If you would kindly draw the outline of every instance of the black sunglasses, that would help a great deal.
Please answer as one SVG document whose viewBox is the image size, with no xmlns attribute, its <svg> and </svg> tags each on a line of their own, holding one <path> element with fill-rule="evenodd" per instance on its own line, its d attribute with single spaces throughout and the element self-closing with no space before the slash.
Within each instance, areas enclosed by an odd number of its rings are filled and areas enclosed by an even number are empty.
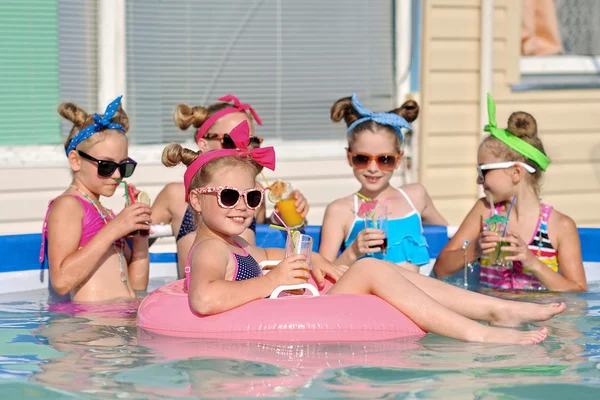
<svg viewBox="0 0 600 400">
<path fill-rule="evenodd" d="M 137 162 L 136 162 L 130 158 L 126 161 L 119 163 L 113 161 L 105 160 L 101 160 L 97 159 L 82 151 L 76 150 L 81 157 L 96 163 L 98 164 L 98 175 L 102 177 L 111 177 L 114 173 L 118 167 L 122 179 L 123 178 L 127 178 L 131 176 L 134 172 L 137 165 Z"/>
<path fill-rule="evenodd" d="M 208 140 L 219 140 L 225 149 L 234 149 L 236 148 L 235 144 L 229 135 L 229 134 L 208 133 L 203 137 Z M 263 141 L 263 138 L 258 136 L 253 136 L 249 138 L 249 148 L 259 148 Z"/>
</svg>

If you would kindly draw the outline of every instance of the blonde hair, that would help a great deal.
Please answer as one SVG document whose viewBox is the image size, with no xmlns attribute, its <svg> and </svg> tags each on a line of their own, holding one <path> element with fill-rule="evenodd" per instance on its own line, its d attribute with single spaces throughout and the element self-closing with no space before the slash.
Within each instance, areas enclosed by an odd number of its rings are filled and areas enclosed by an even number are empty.
<svg viewBox="0 0 600 400">
<path fill-rule="evenodd" d="M 254 178 L 258 173 L 259 165 L 248 156 L 243 156 L 234 155 L 230 156 L 225 156 L 216 158 L 203 165 L 193 178 L 188 189 L 188 193 L 194 189 L 206 186 L 213 178 L 216 172 L 224 170 L 231 167 L 240 166 L 252 173 Z M 203 153 L 200 151 L 194 151 L 183 147 L 179 144 L 173 143 L 166 146 L 163 151 L 161 159 L 163 164 L 167 167 L 173 167 L 180 164 L 189 166 Z"/>
<path fill-rule="evenodd" d="M 173 116 L 175 124 L 180 130 L 186 130 L 192 125 L 196 130 L 202 126 L 211 116 L 220 111 L 227 108 L 233 108 L 232 104 L 224 102 L 219 102 L 209 105 L 208 107 L 198 106 L 190 106 L 183 104 L 178 104 L 175 109 Z M 252 122 L 253 118 L 251 114 L 245 112 L 250 122 Z M 194 139 L 196 139 L 196 133 L 194 133 Z M 252 131 L 252 124 L 250 124 L 250 128 Z"/>
<path fill-rule="evenodd" d="M 362 117 L 353 106 L 351 97 L 345 97 L 336 101 L 331 108 L 330 113 L 331 120 L 337 123 L 343 119 L 348 127 L 353 123 Z M 393 135 L 396 152 L 400 153 L 402 143 L 395 129 L 391 126 L 379 124 L 371 120 L 368 120 L 359 124 L 352 130 L 348 136 L 348 149 L 351 150 L 352 146 L 355 142 L 359 134 L 367 130 L 373 132 L 379 129 L 385 129 L 389 134 Z M 409 123 L 417 119 L 419 112 L 419 106 L 417 102 L 413 100 L 408 100 L 400 107 L 387 112 L 396 114 L 404 118 Z"/>
<path fill-rule="evenodd" d="M 81 130 L 94 123 L 93 114 L 89 114 L 75 103 L 69 102 L 63 102 L 57 108 L 57 112 L 64 118 L 73 124 L 68 137 L 64 144 L 65 151 L 71 141 Z M 94 145 L 103 139 L 109 134 L 116 133 L 122 134 L 126 139 L 126 133 L 129 128 L 129 119 L 126 113 L 123 109 L 121 104 L 110 122 L 121 125 L 125 131 L 107 129 L 107 130 L 99 132 L 82 141 L 77 147 L 84 151 L 89 149 Z"/>
<path fill-rule="evenodd" d="M 526 174 L 526 177 L 534 187 L 535 192 L 539 195 L 541 187 L 541 181 L 543 176 L 543 172 L 539 165 L 511 148 L 503 142 L 490 135 L 484 139 L 479 148 L 484 148 L 488 150 L 496 157 L 502 160 L 523 162 L 533 167 L 536 171 L 532 174 Z M 541 140 L 538 135 L 537 122 L 531 114 L 520 111 L 511 114 L 508 121 L 506 130 L 538 149 L 544 154 L 546 154 Z"/>
</svg>

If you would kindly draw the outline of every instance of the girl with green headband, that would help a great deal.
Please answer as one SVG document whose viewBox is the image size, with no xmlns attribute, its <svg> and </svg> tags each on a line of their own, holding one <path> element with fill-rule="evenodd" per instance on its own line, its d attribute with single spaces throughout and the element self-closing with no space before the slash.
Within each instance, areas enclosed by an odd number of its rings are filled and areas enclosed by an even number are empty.
<svg viewBox="0 0 600 400">
<path fill-rule="evenodd" d="M 524 112 L 515 112 L 509 117 L 507 129 L 497 128 L 495 117 L 495 105 L 488 95 L 488 111 L 490 123 L 484 129 L 491 134 L 482 141 L 478 153 L 478 174 L 477 183 L 483 186 L 485 197 L 478 200 L 453 237 L 438 256 L 434 269 L 436 276 L 445 277 L 453 274 L 464 268 L 465 256 L 464 243 L 472 243 L 466 247 L 466 258 L 480 263 L 480 285 L 497 289 L 513 289 L 567 291 L 585 291 L 587 287 L 577 227 L 572 219 L 539 200 L 540 182 L 544 172 L 550 163 L 537 132 L 537 124 L 533 116 Z M 506 228 L 498 233 L 488 230 L 485 221 L 495 214 L 507 217 Z M 500 266 L 489 256 L 494 253 L 499 242 L 506 262 Z"/>
</svg>

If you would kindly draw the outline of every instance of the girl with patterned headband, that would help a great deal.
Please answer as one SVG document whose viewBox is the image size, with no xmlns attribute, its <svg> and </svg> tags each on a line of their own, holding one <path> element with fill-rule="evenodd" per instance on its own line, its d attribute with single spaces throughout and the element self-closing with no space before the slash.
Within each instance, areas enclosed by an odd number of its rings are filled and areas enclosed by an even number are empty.
<svg viewBox="0 0 600 400">
<path fill-rule="evenodd" d="M 253 184 L 258 167 L 275 168 L 275 155 L 272 148 L 245 150 L 215 150 L 202 153 L 192 151 L 174 144 L 166 147 L 163 153 L 163 162 L 167 167 L 183 163 L 188 166 L 184 177 L 185 195 L 199 221 L 195 241 L 187 258 L 185 286 L 189 294 L 189 302 L 194 311 L 202 315 L 222 313 L 257 299 L 267 297 L 279 286 L 305 283 L 311 273 L 319 286 L 324 289 L 325 275 L 335 283 L 326 294 L 370 294 L 378 296 L 405 314 L 426 331 L 462 340 L 483 342 L 529 344 L 543 341 L 547 334 L 546 328 L 525 331 L 484 325 L 472 319 L 479 319 L 503 326 L 515 326 L 528 321 L 546 320 L 563 311 L 565 307 L 562 303 L 542 305 L 504 300 L 467 291 L 405 269 L 389 262 L 368 258 L 358 261 L 348 268 L 332 264 L 316 252 L 311 255 L 311 270 L 304 255 L 289 256 L 272 268 L 268 274 L 263 274 L 258 262 L 284 259 L 285 249 L 262 249 L 248 243 L 240 235 L 250 224 L 255 210 L 263 201 L 263 191 Z M 249 125 L 245 120 L 229 134 L 238 149 L 245 148 L 249 139 Z"/>
<path fill-rule="evenodd" d="M 348 139 L 347 158 L 360 185 L 359 190 L 346 197 L 334 201 L 327 207 L 324 218 L 320 251 L 326 258 L 337 263 L 349 265 L 361 258 L 368 256 L 393 262 L 414 271 L 420 266 L 430 262 L 428 247 L 422 232 L 422 224 L 448 225 L 446 221 L 436 209 L 425 188 L 420 184 L 409 184 L 397 189 L 389 183 L 394 171 L 399 165 L 402 157 L 402 129 L 411 129 L 409 124 L 417 118 L 419 110 L 417 103 L 411 100 L 404 103 L 400 108 L 384 113 L 375 113 L 363 107 L 353 93 L 352 97 L 341 98 L 331 107 L 331 118 L 334 122 L 345 121 L 348 127 L 346 132 Z M 374 223 L 366 214 L 373 213 L 378 209 L 387 215 L 374 217 Z M 379 219 L 388 226 L 374 226 Z M 344 250 L 339 254 L 340 246 Z"/>
<path fill-rule="evenodd" d="M 175 124 L 182 130 L 186 130 L 192 125 L 195 129 L 194 138 L 200 151 L 204 152 L 211 150 L 236 148 L 228 133 L 236 126 L 243 121 L 247 121 L 250 126 L 250 137 L 248 148 L 259 148 L 263 139 L 254 135 L 254 120 L 258 125 L 262 125 L 262 121 L 254 109 L 248 104 L 241 103 L 237 97 L 230 94 L 219 98 L 219 102 L 213 104 L 206 107 L 199 106 L 191 107 L 181 104 L 177 106 L 174 115 Z M 194 238 L 196 227 L 192 210 L 186 203 L 183 197 L 183 185 L 180 181 L 166 185 L 157 197 L 152 207 L 154 224 L 171 224 L 176 237 L 178 258 L 179 276 L 182 276 L 186 258 Z M 255 233 L 256 223 L 265 223 L 266 219 L 264 204 L 255 211 L 255 219 L 242 236 L 251 243 L 255 243 Z M 308 204 L 302 193 L 296 190 L 292 194 L 296 200 L 295 204 L 298 212 L 305 217 L 309 209 Z"/>
<path fill-rule="evenodd" d="M 44 222 L 40 263 L 48 256 L 51 285 L 59 295 L 69 294 L 74 302 L 96 302 L 135 298 L 135 291 L 146 291 L 149 269 L 148 238 L 140 235 L 131 237 L 130 245 L 123 239 L 135 230 L 150 230 L 151 210 L 149 206 L 138 202 L 126 207 L 117 215 L 100 203 L 100 196 L 110 197 L 114 194 L 120 180 L 131 176 L 138 164 L 128 156 L 128 144 L 126 134 L 129 124 L 128 118 L 121 106 L 121 96 L 108 105 L 103 115 L 90 115 L 73 103 L 64 103 L 58 106 L 59 114 L 74 124 L 64 146 L 73 177 L 70 187 L 61 195 L 50 201 Z"/>
<path fill-rule="evenodd" d="M 464 251 L 461 246 L 467 241 L 474 244 L 467 247 L 467 257 L 480 263 L 480 283 L 484 286 L 500 289 L 518 289 L 564 291 L 585 291 L 587 287 L 577 227 L 572 219 L 539 199 L 540 182 L 544 172 L 550 163 L 538 134 L 536 121 L 529 113 L 515 112 L 509 117 L 507 130 L 496 127 L 495 105 L 488 94 L 489 124 L 484 129 L 491 134 L 482 141 L 478 153 L 478 174 L 477 183 L 482 185 L 487 198 L 480 198 L 463 222 L 458 231 L 438 256 L 434 269 L 435 274 L 440 277 L 451 275 L 464 267 Z M 493 214 L 502 215 L 508 219 L 505 228 L 499 233 L 490 228 L 491 223 L 482 223 Z M 499 251 L 506 262 L 497 263 Z"/>
</svg>

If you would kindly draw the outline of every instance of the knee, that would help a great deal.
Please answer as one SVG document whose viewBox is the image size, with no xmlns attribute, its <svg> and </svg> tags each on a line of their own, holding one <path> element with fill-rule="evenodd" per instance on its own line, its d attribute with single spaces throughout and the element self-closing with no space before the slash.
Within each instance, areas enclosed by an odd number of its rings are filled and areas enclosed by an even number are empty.
<svg viewBox="0 0 600 400">
<path fill-rule="evenodd" d="M 371 273 L 375 271 L 380 268 L 385 268 L 387 263 L 383 261 L 373 258 L 362 258 L 351 265 L 349 269 L 356 272 L 365 272 L 365 273 L 369 272 Z"/>
</svg>

